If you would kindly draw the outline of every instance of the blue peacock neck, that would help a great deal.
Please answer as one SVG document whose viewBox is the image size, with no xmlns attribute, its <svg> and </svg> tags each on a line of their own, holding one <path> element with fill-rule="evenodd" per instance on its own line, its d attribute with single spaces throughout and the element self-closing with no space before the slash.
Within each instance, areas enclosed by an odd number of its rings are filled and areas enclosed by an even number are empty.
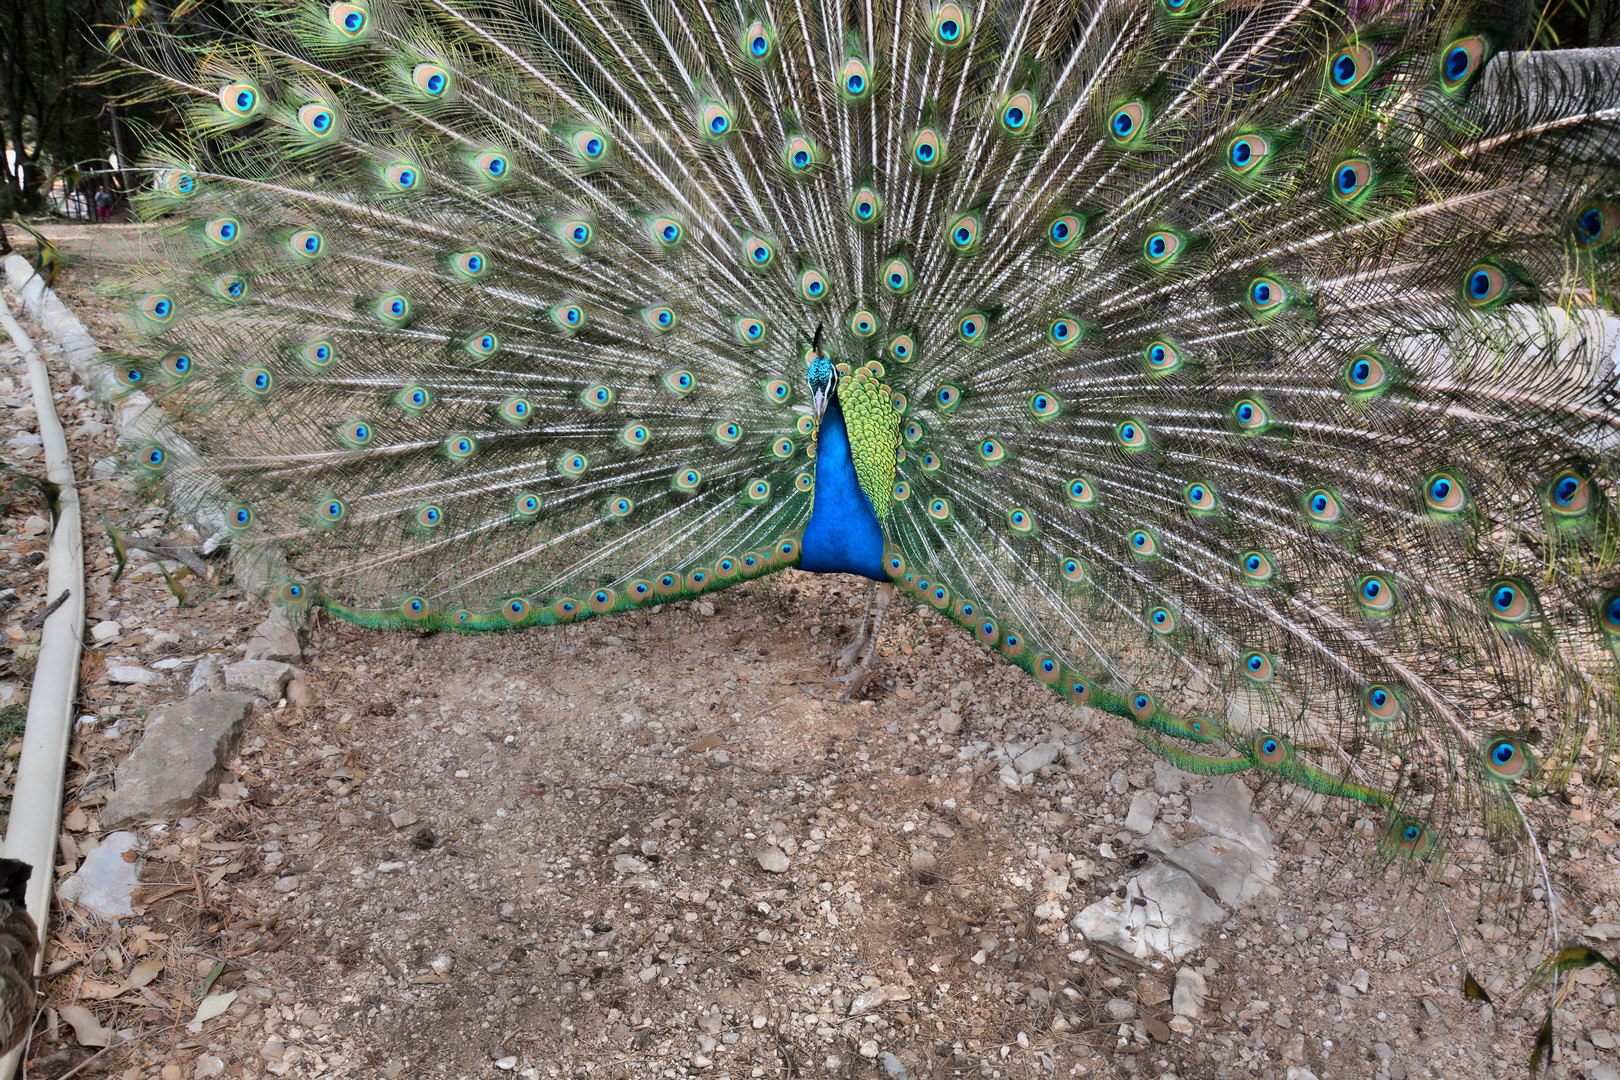
<svg viewBox="0 0 1620 1080">
<path fill-rule="evenodd" d="M 812 513 L 803 534 L 799 569 L 820 573 L 848 573 L 882 582 L 890 580 L 884 570 L 884 540 L 882 530 L 870 500 L 859 485 L 843 413 L 835 391 L 819 424 Z"/>
</svg>

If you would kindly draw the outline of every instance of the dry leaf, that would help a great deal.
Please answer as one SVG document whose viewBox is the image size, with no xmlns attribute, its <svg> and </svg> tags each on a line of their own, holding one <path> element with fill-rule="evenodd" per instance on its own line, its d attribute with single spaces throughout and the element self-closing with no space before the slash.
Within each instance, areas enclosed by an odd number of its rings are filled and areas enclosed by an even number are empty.
<svg viewBox="0 0 1620 1080">
<path fill-rule="evenodd" d="M 129 979 L 131 987 L 142 987 L 153 981 L 164 968 L 163 960 L 151 959 L 139 963 L 132 969 Z"/>
<path fill-rule="evenodd" d="M 226 994 L 206 996 L 200 1003 L 193 1024 L 200 1026 L 203 1023 L 222 1014 L 234 1001 L 238 995 L 238 991 L 232 991 Z"/>
<path fill-rule="evenodd" d="M 245 868 L 245 864 L 237 861 L 217 868 L 209 874 L 206 884 L 210 888 L 216 885 L 223 878 L 240 872 Z"/>
<path fill-rule="evenodd" d="M 88 814 L 81 808 L 76 807 L 63 817 L 63 827 L 70 832 L 83 832 L 88 828 L 89 822 Z"/>
<path fill-rule="evenodd" d="M 90 1000 L 109 1000 L 117 997 L 127 989 L 125 985 L 96 980 L 85 979 L 79 989 L 79 998 Z"/>
<path fill-rule="evenodd" d="M 100 1025 L 95 1016 L 89 1009 L 75 1005 L 64 1005 L 57 1008 L 62 1019 L 67 1021 L 74 1029 L 76 1038 L 80 1045 L 90 1047 L 104 1047 L 109 1045 L 112 1034 L 111 1030 Z"/>
</svg>

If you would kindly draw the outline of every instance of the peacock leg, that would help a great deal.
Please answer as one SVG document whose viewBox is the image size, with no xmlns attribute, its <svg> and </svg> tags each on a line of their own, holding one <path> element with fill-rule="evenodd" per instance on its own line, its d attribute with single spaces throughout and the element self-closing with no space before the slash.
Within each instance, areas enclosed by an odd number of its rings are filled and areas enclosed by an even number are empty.
<svg viewBox="0 0 1620 1080">
<path fill-rule="evenodd" d="M 895 594 L 895 585 L 886 582 L 877 585 L 875 593 L 869 600 L 867 615 L 870 619 L 870 634 L 867 633 L 867 619 L 863 618 L 862 633 L 852 645 L 862 646 L 846 673 L 837 677 L 832 681 L 847 681 L 849 686 L 839 700 L 847 701 L 864 692 L 877 670 L 873 658 L 880 637 L 883 620 Z"/>
<path fill-rule="evenodd" d="M 863 615 L 858 631 L 851 641 L 836 658 L 836 669 L 839 674 L 845 674 L 854 668 L 866 650 L 869 640 L 869 629 L 873 618 L 875 582 L 868 582 Z"/>
</svg>

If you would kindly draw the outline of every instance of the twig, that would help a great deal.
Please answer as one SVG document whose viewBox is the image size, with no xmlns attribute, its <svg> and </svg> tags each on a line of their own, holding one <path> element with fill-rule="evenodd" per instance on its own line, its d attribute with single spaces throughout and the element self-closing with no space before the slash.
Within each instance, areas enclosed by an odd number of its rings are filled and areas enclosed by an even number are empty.
<svg viewBox="0 0 1620 1080">
<path fill-rule="evenodd" d="M 30 618 L 25 624 L 28 629 L 35 629 L 41 627 L 50 616 L 67 601 L 70 595 L 70 590 L 65 590 L 43 610 Z"/>
</svg>

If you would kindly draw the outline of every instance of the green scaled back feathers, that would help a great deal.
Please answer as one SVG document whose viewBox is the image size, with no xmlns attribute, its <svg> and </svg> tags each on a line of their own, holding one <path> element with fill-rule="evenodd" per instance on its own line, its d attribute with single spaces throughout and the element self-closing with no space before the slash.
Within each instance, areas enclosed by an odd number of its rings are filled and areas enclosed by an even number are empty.
<svg viewBox="0 0 1620 1080">
<path fill-rule="evenodd" d="M 1498 877 L 1523 888 L 1539 859 L 1528 797 L 1615 741 L 1620 595 L 1614 297 L 1620 252 L 1620 81 L 1582 55 L 1516 57 L 1523 12 L 1484 5 L 1135 0 L 875 6 L 427 0 L 193 10 L 184 23 L 133 29 L 124 48 L 188 103 L 189 135 L 155 159 L 146 211 L 169 222 L 162 256 L 129 270 L 128 307 L 151 347 L 120 366 L 131 385 L 172 401 L 173 427 L 133 451 L 135 468 L 177 499 L 221 507 L 238 542 L 283 551 L 296 571 L 283 593 L 370 626 L 481 629 L 557 623 L 698 594 L 793 564 L 815 486 L 804 356 L 818 326 L 845 375 L 840 391 L 895 583 L 1064 696 L 1132 723 L 1150 750 L 1195 773 L 1253 770 L 1376 810 L 1387 856 L 1415 864 L 1501 836 L 1523 862 Z"/>
</svg>

